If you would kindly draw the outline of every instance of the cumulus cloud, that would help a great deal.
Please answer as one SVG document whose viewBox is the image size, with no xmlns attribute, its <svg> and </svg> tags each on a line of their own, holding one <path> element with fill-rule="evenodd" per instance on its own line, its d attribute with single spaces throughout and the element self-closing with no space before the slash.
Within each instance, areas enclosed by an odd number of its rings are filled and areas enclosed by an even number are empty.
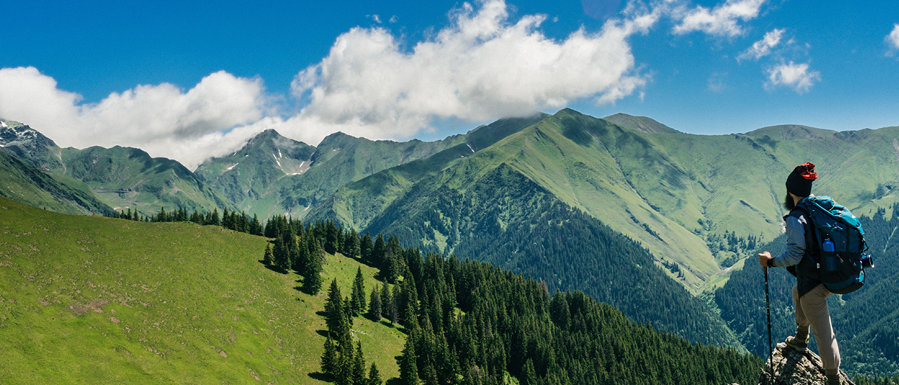
<svg viewBox="0 0 899 385">
<path fill-rule="evenodd" d="M 701 6 L 688 10 L 684 8 L 677 9 L 674 15 L 675 19 L 680 21 L 674 28 L 674 34 L 684 34 L 696 31 L 700 31 L 713 35 L 727 37 L 735 37 L 743 34 L 745 30 L 738 24 L 739 20 L 746 21 L 756 18 L 762 6 L 767 0 L 727 0 L 726 2 L 711 9 Z"/>
<path fill-rule="evenodd" d="M 890 55 L 892 55 L 899 51 L 899 24 L 894 24 L 894 27 L 892 31 L 885 39 L 889 47 L 889 51 Z"/>
<path fill-rule="evenodd" d="M 768 81 L 765 88 L 772 89 L 778 86 L 784 86 L 792 88 L 799 93 L 803 93 L 813 86 L 816 81 L 820 80 L 820 74 L 816 71 L 809 71 L 809 64 L 805 63 L 801 64 L 794 64 L 792 61 L 787 64 L 780 64 L 768 70 Z"/>
<path fill-rule="evenodd" d="M 528 115 L 545 108 L 559 108 L 576 99 L 590 98 L 599 103 L 610 103 L 629 95 L 645 84 L 646 78 L 638 73 L 628 40 L 634 33 L 645 33 L 659 18 L 659 11 L 633 14 L 622 20 L 609 20 L 598 33 L 589 33 L 582 28 L 560 41 L 547 38 L 538 30 L 546 15 L 528 15 L 510 23 L 506 4 L 500 0 L 489 0 L 480 4 L 478 9 L 467 3 L 450 14 L 451 24 L 437 33 L 434 38 L 415 44 L 411 50 L 403 50 L 404 44 L 384 28 L 355 28 L 338 37 L 326 59 L 299 72 L 292 84 L 294 97 L 309 101 L 299 115 L 284 122 L 295 134 L 313 140 L 334 130 L 375 138 L 408 137 L 422 129 L 427 129 L 434 120 L 450 118 L 466 121 L 480 121 L 502 117 Z"/>
<path fill-rule="evenodd" d="M 751 47 L 742 53 L 737 58 L 738 60 L 751 59 L 757 60 L 771 53 L 772 49 L 776 47 L 779 44 L 785 29 L 775 29 L 765 34 L 763 39 L 754 43 Z"/>
<path fill-rule="evenodd" d="M 233 138 L 246 130 L 237 130 L 224 135 L 223 130 L 259 121 L 265 113 L 266 98 L 262 80 L 239 78 L 222 71 L 214 73 L 204 78 L 193 88 L 185 92 L 171 84 L 141 85 L 120 93 L 113 93 L 97 104 L 81 104 L 82 97 L 78 94 L 58 89 L 56 80 L 32 67 L 0 68 L 0 116 L 28 124 L 63 146 L 82 147 L 97 145 L 108 147 L 117 145 L 139 147 L 154 155 L 177 159 L 190 168 L 200 163 L 207 154 L 198 150 L 211 138 Z M 221 144 L 204 149 L 213 153 L 225 147 Z"/>
</svg>

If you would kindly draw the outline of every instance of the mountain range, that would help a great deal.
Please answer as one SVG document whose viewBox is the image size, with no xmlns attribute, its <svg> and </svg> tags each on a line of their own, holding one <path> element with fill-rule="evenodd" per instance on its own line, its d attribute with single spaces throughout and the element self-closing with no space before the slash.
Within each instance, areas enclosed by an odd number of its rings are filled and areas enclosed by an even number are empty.
<svg viewBox="0 0 899 385">
<path fill-rule="evenodd" d="M 26 125 L 4 120 L 0 143 L 8 154 L 62 186 L 79 192 L 100 211 L 132 209 L 149 216 L 163 207 L 205 211 L 226 209 L 266 218 L 282 214 L 307 221 L 332 220 L 362 232 L 396 235 L 403 243 L 434 252 L 488 262 L 544 280 L 551 290 L 582 290 L 600 300 L 618 306 L 630 319 L 650 323 L 698 342 L 743 346 L 742 332 L 727 326 L 733 319 L 721 317 L 713 295 L 758 247 L 781 234 L 783 183 L 793 166 L 812 160 L 820 176 L 812 193 L 831 196 L 858 215 L 892 214 L 899 184 L 899 127 L 839 132 L 797 125 L 767 127 L 741 134 L 695 135 L 681 132 L 649 118 L 618 114 L 599 119 L 566 108 L 554 114 L 502 120 L 435 142 L 376 141 L 335 133 L 314 147 L 282 136 L 271 130 L 261 133 L 232 155 L 207 160 L 192 172 L 171 159 L 153 158 L 139 149 L 118 147 L 78 149 L 62 148 Z M 660 278 L 680 285 L 665 286 L 667 306 L 683 316 L 670 318 L 644 304 L 654 299 L 628 291 L 652 290 Z M 27 203 L 63 212 L 60 202 L 71 212 L 89 212 L 88 204 L 59 198 L 60 193 L 45 193 L 45 200 Z M 641 274 L 647 278 L 634 284 L 624 279 Z M 592 237 L 609 244 L 590 243 Z M 577 239 L 577 247 L 565 241 Z"/>
</svg>

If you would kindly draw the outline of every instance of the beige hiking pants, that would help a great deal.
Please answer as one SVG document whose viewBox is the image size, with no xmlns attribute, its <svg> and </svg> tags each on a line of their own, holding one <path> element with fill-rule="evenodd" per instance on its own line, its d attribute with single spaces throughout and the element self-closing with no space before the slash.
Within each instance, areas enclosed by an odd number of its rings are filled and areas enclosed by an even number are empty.
<svg viewBox="0 0 899 385">
<path fill-rule="evenodd" d="M 838 344 L 833 329 L 826 299 L 833 293 L 826 289 L 822 283 L 800 298 L 798 294 L 797 286 L 793 286 L 792 293 L 795 309 L 797 327 L 806 328 L 810 326 L 818 347 L 819 352 L 825 371 L 835 373 L 839 368 L 841 361 Z"/>
</svg>

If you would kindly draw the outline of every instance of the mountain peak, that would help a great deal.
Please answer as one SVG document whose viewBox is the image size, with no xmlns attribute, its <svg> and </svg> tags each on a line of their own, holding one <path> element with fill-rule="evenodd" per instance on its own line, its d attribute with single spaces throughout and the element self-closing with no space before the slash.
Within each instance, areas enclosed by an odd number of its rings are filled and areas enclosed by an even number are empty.
<svg viewBox="0 0 899 385">
<path fill-rule="evenodd" d="M 0 146 L 6 147 L 13 146 L 20 146 L 24 147 L 35 146 L 58 147 L 53 141 L 34 129 L 27 125 L 17 122 L 5 120 L 0 120 Z"/>
<path fill-rule="evenodd" d="M 624 128 L 649 133 L 678 133 L 680 132 L 663 124 L 653 119 L 643 116 L 633 116 L 622 113 L 619 113 L 602 118 Z"/>
<path fill-rule="evenodd" d="M 746 133 L 745 136 L 756 137 L 762 137 L 767 136 L 776 140 L 792 140 L 811 139 L 832 137 L 837 131 L 822 129 L 806 126 L 789 124 L 791 125 L 778 125 L 760 128 Z"/>
</svg>

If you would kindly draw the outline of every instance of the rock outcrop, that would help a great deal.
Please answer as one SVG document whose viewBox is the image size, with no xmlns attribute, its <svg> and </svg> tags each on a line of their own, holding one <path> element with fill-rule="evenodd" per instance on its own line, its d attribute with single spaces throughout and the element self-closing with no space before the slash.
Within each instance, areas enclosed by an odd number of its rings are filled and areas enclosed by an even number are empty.
<svg viewBox="0 0 899 385">
<path fill-rule="evenodd" d="M 783 343 L 778 343 L 761 374 L 758 385 L 822 385 L 826 383 L 826 379 L 822 361 L 819 356 L 810 350 L 799 352 L 788 347 Z M 843 385 L 855 385 L 841 369 L 840 376 Z"/>
</svg>

